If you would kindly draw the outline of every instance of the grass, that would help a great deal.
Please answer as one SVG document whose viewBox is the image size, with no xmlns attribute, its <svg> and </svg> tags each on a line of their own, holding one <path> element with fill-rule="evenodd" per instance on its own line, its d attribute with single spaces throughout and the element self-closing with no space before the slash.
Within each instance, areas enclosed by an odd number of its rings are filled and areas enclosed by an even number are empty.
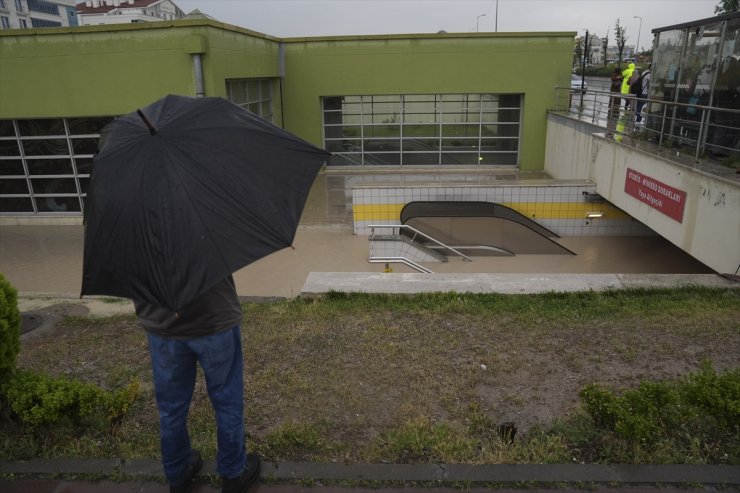
<svg viewBox="0 0 740 493">
<path fill-rule="evenodd" d="M 693 450 L 671 450 L 669 443 L 633 450 L 595 428 L 579 408 L 578 391 L 593 381 L 616 388 L 633 388 L 642 380 L 673 379 L 697 370 L 704 359 L 720 371 L 737 369 L 740 350 L 740 290 L 689 288 L 672 290 L 636 290 L 543 295 L 449 294 L 398 296 L 331 293 L 319 299 L 296 299 L 268 304 L 244 304 L 244 332 L 246 421 L 250 448 L 273 460 L 415 463 L 491 463 L 600 461 L 680 463 L 719 463 L 740 461 L 738 431 L 731 432 L 722 449 L 707 449 L 700 436 Z M 0 409 L 0 456 L 11 458 L 68 456 L 79 457 L 158 457 L 158 423 L 152 391 L 146 336 L 132 316 L 101 318 L 71 317 L 53 331 L 24 341 L 18 360 L 19 367 L 39 369 L 115 389 L 138 379 L 142 393 L 127 416 L 114 429 L 78 430 L 65 427 L 29 432 Z M 215 429 L 203 379 L 199 374 L 190 415 L 191 441 L 208 456 L 215 456 Z M 499 424 L 513 421 L 518 429 L 513 444 L 501 436 Z M 599 447 L 599 454 L 588 452 L 588 446 Z"/>
</svg>

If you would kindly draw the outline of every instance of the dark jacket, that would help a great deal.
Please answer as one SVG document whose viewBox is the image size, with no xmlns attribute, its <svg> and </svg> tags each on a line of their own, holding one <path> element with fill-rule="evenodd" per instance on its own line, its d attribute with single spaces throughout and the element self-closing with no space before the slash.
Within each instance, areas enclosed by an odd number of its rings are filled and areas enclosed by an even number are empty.
<svg viewBox="0 0 740 493">
<path fill-rule="evenodd" d="M 230 329 L 241 322 L 242 316 L 241 308 L 236 291 L 233 277 L 229 276 L 217 284 L 178 312 L 173 312 L 168 309 L 142 302 L 134 301 L 137 316 L 142 326 L 148 331 L 161 337 L 170 338 L 189 338 L 210 335 Z"/>
</svg>

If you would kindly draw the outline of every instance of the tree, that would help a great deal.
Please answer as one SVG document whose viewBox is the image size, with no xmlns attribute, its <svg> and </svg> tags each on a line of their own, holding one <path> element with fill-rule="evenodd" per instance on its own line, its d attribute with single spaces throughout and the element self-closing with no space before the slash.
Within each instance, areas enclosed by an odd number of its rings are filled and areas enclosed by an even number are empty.
<svg viewBox="0 0 740 493">
<path fill-rule="evenodd" d="M 618 51 L 618 61 L 617 59 L 618 67 L 623 59 L 624 48 L 626 44 L 627 38 L 625 35 L 625 29 L 621 25 L 618 18 L 615 25 L 615 41 L 617 45 Z"/>
<path fill-rule="evenodd" d="M 715 6 L 714 13 L 718 15 L 727 14 L 735 12 L 740 11 L 740 0 L 721 0 L 720 3 Z"/>
</svg>

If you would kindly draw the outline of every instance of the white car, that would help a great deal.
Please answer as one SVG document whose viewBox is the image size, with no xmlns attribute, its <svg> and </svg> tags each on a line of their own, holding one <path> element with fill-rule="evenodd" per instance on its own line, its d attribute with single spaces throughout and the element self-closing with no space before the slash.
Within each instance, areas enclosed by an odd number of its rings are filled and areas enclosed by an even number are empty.
<svg viewBox="0 0 740 493">
<path fill-rule="evenodd" d="M 585 81 L 582 77 L 572 73 L 571 78 L 571 90 L 575 90 L 580 91 L 581 89 L 585 90 L 587 89 L 587 85 Z"/>
</svg>

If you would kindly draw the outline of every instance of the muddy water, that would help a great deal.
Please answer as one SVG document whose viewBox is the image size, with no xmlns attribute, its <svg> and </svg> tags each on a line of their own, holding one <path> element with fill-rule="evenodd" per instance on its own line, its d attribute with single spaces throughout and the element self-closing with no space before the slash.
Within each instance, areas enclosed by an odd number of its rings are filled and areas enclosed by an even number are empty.
<svg viewBox="0 0 740 493">
<path fill-rule="evenodd" d="M 472 263 L 454 259 L 447 263 L 427 264 L 434 272 L 533 273 L 707 273 L 711 270 L 665 240 L 659 237 L 567 237 L 557 240 L 578 255 L 522 255 L 514 257 L 476 257 Z M 235 275 L 238 293 L 243 296 L 294 296 L 299 294 L 309 272 L 379 272 L 383 270 L 383 264 L 368 264 L 369 242 L 366 237 L 354 236 L 349 226 L 301 226 L 296 237 L 294 249 L 285 249 L 240 270 Z M 82 270 L 83 226 L 0 226 L 0 272 L 21 292 L 43 292 L 76 295 L 80 292 Z M 394 272 L 413 272 L 405 266 L 393 265 Z"/>
</svg>

